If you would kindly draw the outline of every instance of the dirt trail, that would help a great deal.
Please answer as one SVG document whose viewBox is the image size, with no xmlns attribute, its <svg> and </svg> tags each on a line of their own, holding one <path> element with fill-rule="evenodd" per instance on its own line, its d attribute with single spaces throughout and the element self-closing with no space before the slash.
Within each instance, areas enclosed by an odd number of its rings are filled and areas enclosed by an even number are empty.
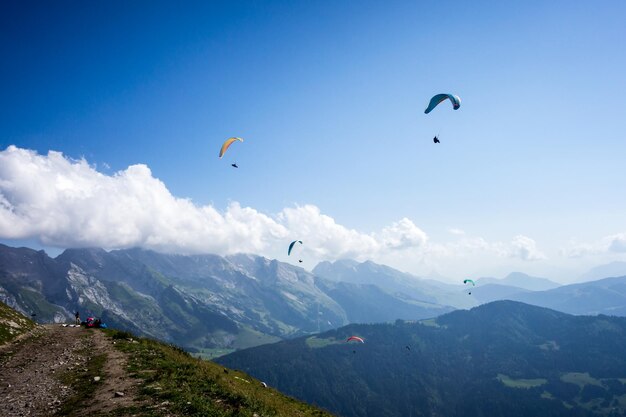
<svg viewBox="0 0 626 417">
<path fill-rule="evenodd" d="M 92 416 L 98 413 L 107 413 L 119 408 L 140 405 L 136 397 L 139 380 L 129 377 L 126 371 L 127 359 L 126 355 L 113 347 L 112 341 L 99 331 L 94 331 L 93 336 L 94 350 L 97 352 L 104 352 L 108 356 L 103 368 L 104 378 L 93 396 L 93 401 L 90 401 L 89 405 L 80 411 L 76 416 Z M 124 396 L 117 396 L 116 393 L 122 393 Z"/>
<path fill-rule="evenodd" d="M 56 324 L 39 326 L 24 337 L 0 347 L 0 416 L 47 416 L 57 414 L 64 402 L 75 393 L 73 389 L 60 381 L 59 376 L 66 372 L 86 372 L 89 358 L 104 354 L 106 358 L 101 374 L 90 376 L 91 382 L 95 376 L 100 378 L 95 391 L 87 405 L 71 415 L 80 416 L 91 416 L 108 413 L 116 408 L 139 404 L 136 399 L 136 389 L 138 381 L 128 376 L 125 370 L 127 359 L 123 353 L 114 348 L 113 342 L 98 330 L 75 327 L 66 327 Z M 122 392 L 124 396 L 116 396 L 116 392 Z"/>
</svg>

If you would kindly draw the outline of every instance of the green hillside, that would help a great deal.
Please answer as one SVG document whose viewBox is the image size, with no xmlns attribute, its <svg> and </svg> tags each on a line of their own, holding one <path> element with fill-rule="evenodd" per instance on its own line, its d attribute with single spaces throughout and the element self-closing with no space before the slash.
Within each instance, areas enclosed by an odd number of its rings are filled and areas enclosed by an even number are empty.
<svg viewBox="0 0 626 417">
<path fill-rule="evenodd" d="M 37 325 L 29 319 L 9 307 L 0 301 L 0 345 L 2 345 L 33 328 Z"/>
<path fill-rule="evenodd" d="M 112 330 L 107 332 L 114 340 L 117 348 L 129 355 L 129 368 L 130 376 L 140 378 L 142 382 L 140 391 L 141 395 L 158 404 L 167 404 L 168 413 L 172 412 L 176 415 L 199 416 L 277 416 L 291 417 L 302 416 L 330 416 L 331 414 L 284 395 L 272 387 L 266 387 L 259 381 L 242 372 L 228 369 L 213 362 L 195 358 L 179 348 L 148 339 L 135 339 L 131 334 Z M 162 415 L 153 407 L 133 407 L 123 412 L 139 415 Z"/>
<path fill-rule="evenodd" d="M 351 325 L 312 337 L 305 337 L 240 351 L 217 359 L 219 363 L 243 370 L 302 400 L 322 406 L 344 417 L 393 417 L 441 415 L 451 417 L 503 416 L 626 416 L 626 318 L 574 316 L 516 302 L 493 302 L 467 311 L 457 311 L 423 322 L 397 322 L 392 324 Z M 350 334 L 362 337 L 366 343 L 346 343 Z"/>
</svg>

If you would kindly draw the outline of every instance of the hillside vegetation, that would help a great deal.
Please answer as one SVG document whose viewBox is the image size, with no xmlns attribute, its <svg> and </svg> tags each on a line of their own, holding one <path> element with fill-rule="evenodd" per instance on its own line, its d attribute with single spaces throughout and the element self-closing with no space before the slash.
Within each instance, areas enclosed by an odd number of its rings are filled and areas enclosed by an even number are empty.
<svg viewBox="0 0 626 417">
<path fill-rule="evenodd" d="M 0 301 L 0 346 L 10 341 L 16 337 L 30 330 L 36 326 L 34 322 L 21 314 L 12 309 Z"/>
<path fill-rule="evenodd" d="M 231 370 L 212 362 L 194 358 L 179 348 L 146 339 L 135 339 L 125 332 L 109 331 L 108 333 L 116 342 L 116 347 L 130 356 L 128 370 L 132 376 L 142 380 L 140 395 L 165 405 L 167 410 L 187 416 L 282 416 L 286 417 L 309 416 L 330 416 L 330 414 L 289 397 L 270 387 L 265 387 L 262 382 L 242 372 Z M 150 407 L 127 409 L 126 412 L 148 412 Z"/>
<path fill-rule="evenodd" d="M 351 325 L 311 337 L 305 337 L 240 351 L 217 359 L 219 363 L 243 370 L 276 386 L 282 391 L 346 417 L 396 417 L 437 415 L 453 417 L 502 416 L 512 417 L 539 416 L 626 416 L 626 318 L 604 316 L 575 316 L 511 301 L 498 301 L 468 311 L 460 310 L 420 322 L 398 322 L 393 324 Z M 350 335 L 362 337 L 366 343 L 345 342 Z"/>
</svg>

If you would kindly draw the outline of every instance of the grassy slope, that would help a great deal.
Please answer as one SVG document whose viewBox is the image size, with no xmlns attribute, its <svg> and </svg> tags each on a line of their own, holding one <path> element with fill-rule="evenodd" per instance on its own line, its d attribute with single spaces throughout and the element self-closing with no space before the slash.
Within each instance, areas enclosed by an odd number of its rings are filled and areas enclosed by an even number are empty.
<svg viewBox="0 0 626 417">
<path fill-rule="evenodd" d="M 178 348 L 148 339 L 137 339 L 129 333 L 107 329 L 107 334 L 114 339 L 117 348 L 129 354 L 129 372 L 142 380 L 140 393 L 152 406 L 139 406 L 115 411 L 112 415 L 161 416 L 171 415 L 200 416 L 296 417 L 331 416 L 331 414 L 284 395 L 271 388 L 266 388 L 257 380 L 239 371 L 228 370 L 214 363 L 195 358 Z M 76 391 L 76 395 L 66 401 L 61 411 L 61 415 L 73 415 L 79 412 L 89 395 L 91 377 L 100 373 L 105 356 L 97 356 L 88 361 L 88 372 L 69 372 L 58 376 Z M 0 345 L 35 327 L 35 323 L 4 304 L 0 302 Z"/>
<path fill-rule="evenodd" d="M 29 319 L 9 307 L 5 304 L 0 302 L 0 345 L 4 344 L 23 333 L 28 331 L 37 325 Z"/>
<path fill-rule="evenodd" d="M 228 370 L 214 363 L 195 358 L 178 348 L 147 339 L 135 339 L 129 333 L 109 330 L 108 334 L 115 339 L 116 347 L 130 355 L 129 370 L 133 375 L 143 380 L 140 391 L 142 396 L 156 402 L 157 406 L 129 409 L 120 412 L 146 416 L 156 416 L 174 413 L 187 416 L 267 416 L 283 416 L 287 417 L 308 416 L 331 416 L 328 413 L 286 396 L 271 388 L 262 387 L 261 382 L 241 372 Z"/>
</svg>

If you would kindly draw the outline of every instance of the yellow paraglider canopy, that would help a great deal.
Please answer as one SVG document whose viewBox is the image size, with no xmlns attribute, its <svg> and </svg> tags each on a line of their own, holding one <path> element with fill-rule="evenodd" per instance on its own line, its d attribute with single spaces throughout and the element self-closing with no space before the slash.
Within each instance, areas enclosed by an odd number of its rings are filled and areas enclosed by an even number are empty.
<svg viewBox="0 0 626 417">
<path fill-rule="evenodd" d="M 226 151 L 234 141 L 239 141 L 243 142 L 243 139 L 238 137 L 232 137 L 228 139 L 227 139 L 222 146 L 220 151 L 219 154 L 219 158 L 223 158 L 222 157 Z"/>
</svg>

